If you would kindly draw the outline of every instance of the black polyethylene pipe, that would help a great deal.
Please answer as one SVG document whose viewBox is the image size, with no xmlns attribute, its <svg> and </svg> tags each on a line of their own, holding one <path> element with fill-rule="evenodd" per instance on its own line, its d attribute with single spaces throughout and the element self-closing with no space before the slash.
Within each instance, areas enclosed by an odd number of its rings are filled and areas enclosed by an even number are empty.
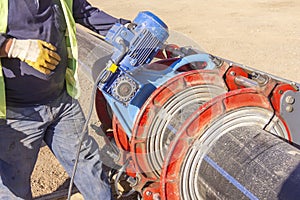
<svg viewBox="0 0 300 200">
<path fill-rule="evenodd" d="M 240 127 L 232 130 L 220 137 L 211 147 L 203 157 L 200 166 L 198 176 L 196 179 L 198 192 L 204 199 L 288 199 L 292 200 L 300 198 L 300 151 L 296 148 L 286 142 L 267 132 L 256 127 Z"/>
<path fill-rule="evenodd" d="M 78 47 L 79 53 L 78 51 L 79 63 L 79 69 L 82 70 L 91 82 L 94 83 L 100 73 L 105 69 L 106 65 L 106 64 L 109 60 L 110 59 L 113 52 L 113 47 L 109 44 L 96 36 L 90 33 L 86 30 L 81 27 L 77 27 L 77 37 Z"/>
</svg>

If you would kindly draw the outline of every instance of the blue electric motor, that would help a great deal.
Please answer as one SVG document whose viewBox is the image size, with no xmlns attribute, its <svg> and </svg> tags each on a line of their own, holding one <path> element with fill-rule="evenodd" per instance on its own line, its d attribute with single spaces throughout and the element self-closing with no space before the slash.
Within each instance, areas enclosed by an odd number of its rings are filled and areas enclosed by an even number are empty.
<svg viewBox="0 0 300 200">
<path fill-rule="evenodd" d="M 168 29 L 167 25 L 163 22 L 155 15 L 148 11 L 143 11 L 145 12 L 140 12 L 129 27 L 126 27 L 120 24 L 116 24 L 111 28 L 106 37 L 106 41 L 113 45 L 115 49 L 111 59 L 116 65 L 119 65 L 121 70 L 131 70 L 135 67 L 151 62 L 151 61 L 168 37 Z"/>
</svg>

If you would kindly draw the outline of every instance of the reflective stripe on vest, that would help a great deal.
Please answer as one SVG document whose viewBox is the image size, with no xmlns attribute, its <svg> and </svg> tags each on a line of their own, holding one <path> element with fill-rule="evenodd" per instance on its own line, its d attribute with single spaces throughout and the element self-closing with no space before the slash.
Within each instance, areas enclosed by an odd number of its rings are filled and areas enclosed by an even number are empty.
<svg viewBox="0 0 300 200">
<path fill-rule="evenodd" d="M 5 89 L 4 80 L 1 61 L 0 59 L 0 119 L 4 119 L 6 116 L 6 106 Z M 6 33 L 8 16 L 8 0 L 0 0 L 0 33 Z"/>
<path fill-rule="evenodd" d="M 78 49 L 76 37 L 76 27 L 74 19 L 72 14 L 73 0 L 60 0 L 67 25 L 66 38 L 67 47 L 68 51 L 68 65 L 66 71 L 66 85 L 68 94 L 74 98 L 79 98 L 79 83 L 77 74 L 78 62 Z M 5 91 L 5 87 L 3 73 L 2 69 L 1 60 L 0 61 L 0 119 L 4 119 L 6 116 L 6 106 Z M 0 33 L 6 33 L 7 26 L 8 20 L 8 0 L 0 0 Z"/>
<path fill-rule="evenodd" d="M 66 1 L 62 0 L 60 0 L 61 2 L 62 7 L 66 20 L 67 25 L 66 40 L 68 52 L 68 66 L 66 72 L 66 85 L 68 94 L 74 98 L 78 98 L 80 94 L 78 76 L 77 72 L 78 64 L 78 49 L 76 37 L 76 25 L 73 17 L 72 12 L 73 1 L 71 0 Z"/>
</svg>

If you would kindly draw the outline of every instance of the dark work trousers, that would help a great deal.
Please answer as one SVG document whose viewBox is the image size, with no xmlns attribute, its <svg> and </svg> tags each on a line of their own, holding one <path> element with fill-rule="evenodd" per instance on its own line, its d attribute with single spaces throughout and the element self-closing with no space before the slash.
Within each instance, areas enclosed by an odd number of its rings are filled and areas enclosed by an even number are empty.
<svg viewBox="0 0 300 200">
<path fill-rule="evenodd" d="M 76 154 L 85 120 L 83 113 L 77 100 L 73 99 L 65 92 L 58 99 L 46 105 L 40 105 L 29 107 L 7 107 L 7 120 L 0 120 L 0 199 L 32 199 L 32 195 L 30 185 L 30 179 L 43 139 L 70 176 L 72 172 Z M 96 199 L 104 199 L 106 200 L 111 198 L 111 192 L 110 187 L 103 172 L 97 143 L 91 136 L 85 134 L 75 178 L 75 184 L 85 199 L 89 200 Z"/>
</svg>

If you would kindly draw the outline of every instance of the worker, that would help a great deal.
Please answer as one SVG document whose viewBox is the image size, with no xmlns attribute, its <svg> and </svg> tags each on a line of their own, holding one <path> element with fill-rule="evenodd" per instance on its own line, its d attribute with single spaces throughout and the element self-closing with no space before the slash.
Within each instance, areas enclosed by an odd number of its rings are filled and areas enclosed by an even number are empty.
<svg viewBox="0 0 300 200">
<path fill-rule="evenodd" d="M 0 182 L 0 199 L 33 199 L 30 184 L 30 179 L 43 139 L 70 176 L 74 165 L 75 155 L 78 147 L 85 118 L 77 99 L 79 95 L 77 72 L 77 45 L 75 35 L 75 23 L 78 23 L 104 36 L 115 23 L 125 24 L 130 21 L 123 19 L 118 19 L 94 7 L 85 0 L 23 0 L 0 0 L 0 48 L 1 63 L 0 68 Z M 102 164 L 97 143 L 91 136 L 86 133 L 82 145 L 77 169 L 75 177 L 75 184 L 86 200 L 97 199 L 111 199 L 111 191 L 105 174 L 102 169 Z"/>
</svg>

